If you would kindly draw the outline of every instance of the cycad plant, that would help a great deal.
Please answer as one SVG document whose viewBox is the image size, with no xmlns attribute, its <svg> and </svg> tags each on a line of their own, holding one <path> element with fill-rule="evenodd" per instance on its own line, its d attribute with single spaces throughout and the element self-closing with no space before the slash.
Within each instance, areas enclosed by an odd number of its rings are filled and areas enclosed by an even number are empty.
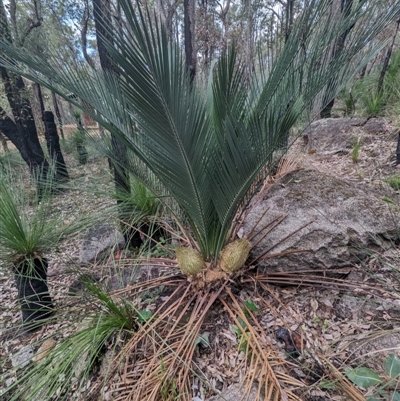
<svg viewBox="0 0 400 401">
<path fill-rule="evenodd" d="M 47 276 L 48 260 L 43 256 L 45 252 L 54 247 L 59 239 L 56 220 L 49 218 L 50 205 L 43 193 L 40 203 L 36 198 L 31 206 L 23 189 L 15 187 L 15 183 L 3 177 L 0 180 L 0 258 L 4 264 L 9 265 L 15 277 L 18 293 L 18 298 L 21 309 L 24 328 L 29 331 L 38 327 L 53 313 L 53 305 L 47 283 Z"/>
<path fill-rule="evenodd" d="M 51 62 L 30 55 L 4 41 L 0 45 L 4 55 L 0 63 L 50 88 L 61 96 L 73 92 L 80 101 L 70 98 L 110 132 L 118 136 L 128 149 L 132 157 L 126 168 L 160 198 L 175 217 L 182 232 L 176 254 L 178 264 L 184 274 L 175 278 L 163 278 L 165 285 L 174 286 L 173 292 L 157 310 L 154 315 L 122 349 L 121 358 L 113 364 L 117 377 L 120 370 L 124 380 L 116 385 L 119 392 L 115 399 L 127 400 L 192 399 L 190 378 L 195 374 L 204 379 L 192 364 L 196 341 L 200 334 L 209 309 L 219 299 L 239 328 L 239 318 L 248 329 L 243 331 L 247 356 L 242 362 L 249 365 L 243 380 L 259 383 L 258 398 L 263 392 L 266 399 L 300 399 L 289 390 L 283 394 L 279 380 L 285 380 L 285 376 L 272 368 L 282 363 L 272 359 L 267 337 L 259 325 L 254 331 L 249 323 L 257 321 L 252 314 L 244 315 L 242 303 L 229 288 L 235 277 L 246 272 L 243 268 L 251 247 L 251 239 L 235 237 L 243 212 L 255 191 L 279 158 L 278 149 L 283 137 L 292 131 L 300 133 L 310 119 L 324 107 L 318 99 L 332 99 L 376 51 L 372 50 L 362 58 L 357 54 L 388 24 L 400 16 L 400 2 L 390 7 L 385 2 L 361 0 L 354 3 L 351 12 L 342 21 L 335 13 L 335 4 L 330 0 L 311 0 L 293 28 L 284 48 L 277 53 L 260 54 L 257 73 L 250 77 L 234 46 L 224 51 L 212 66 L 205 81 L 191 82 L 179 44 L 170 42 L 164 28 L 149 10 L 144 11 L 140 2 L 134 6 L 130 0 L 119 0 L 124 17 L 121 29 L 112 30 L 112 41 L 104 40 L 118 74 L 85 69 L 75 70 L 58 62 L 57 57 Z M 337 55 L 332 50 L 337 38 L 348 31 L 345 48 Z M 136 295 L 143 291 L 142 282 L 136 289 Z"/>
</svg>

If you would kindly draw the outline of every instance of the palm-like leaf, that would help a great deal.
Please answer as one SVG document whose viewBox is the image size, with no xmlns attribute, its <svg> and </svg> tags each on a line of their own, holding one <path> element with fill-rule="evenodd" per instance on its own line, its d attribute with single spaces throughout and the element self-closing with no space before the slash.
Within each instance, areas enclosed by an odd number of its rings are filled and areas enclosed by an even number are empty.
<svg viewBox="0 0 400 401">
<path fill-rule="evenodd" d="M 221 250 L 230 237 L 233 219 L 256 180 L 261 178 L 267 164 L 272 167 L 273 154 L 282 138 L 297 124 L 301 130 L 300 120 L 307 121 L 321 93 L 325 92 L 324 98 L 332 98 L 340 88 L 356 71 L 348 66 L 366 43 L 370 42 L 383 27 L 400 15 L 400 4 L 389 7 L 384 2 L 360 0 L 346 19 L 332 18 L 332 2 L 328 0 L 313 0 L 300 18 L 287 43 L 279 55 L 270 56 L 262 63 L 263 75 L 250 81 L 232 49 L 222 55 L 215 70 L 211 72 L 207 96 L 196 86 L 192 87 L 185 67 L 182 53 L 177 45 L 169 43 L 165 31 L 148 12 L 142 13 L 140 7 L 135 8 L 129 0 L 120 0 L 127 24 L 122 31 L 114 32 L 115 47 L 110 43 L 105 42 L 118 71 L 117 75 L 83 70 L 75 71 L 64 65 L 51 64 L 27 54 L 3 41 L 0 46 L 8 58 L 2 58 L 2 64 L 48 86 L 63 96 L 72 91 L 82 100 L 82 107 L 111 132 L 119 136 L 133 153 L 139 164 L 132 165 L 134 173 L 141 178 L 137 166 L 141 164 L 154 173 L 164 190 L 177 202 L 185 217 L 204 256 L 215 263 Z M 347 38 L 346 46 L 340 54 L 332 58 L 330 54 L 336 38 L 350 27 L 353 28 Z M 358 59 L 358 69 L 364 64 Z M 152 191 L 158 193 L 159 186 Z"/>
</svg>

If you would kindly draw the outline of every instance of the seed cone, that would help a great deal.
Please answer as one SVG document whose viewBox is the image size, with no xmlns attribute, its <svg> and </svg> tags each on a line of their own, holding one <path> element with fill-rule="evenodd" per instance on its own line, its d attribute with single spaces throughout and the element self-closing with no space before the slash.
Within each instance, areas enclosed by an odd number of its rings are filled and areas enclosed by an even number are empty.
<svg viewBox="0 0 400 401">
<path fill-rule="evenodd" d="M 193 275 L 199 273 L 203 269 L 204 263 L 204 259 L 202 255 L 196 250 L 192 248 L 184 247 L 177 247 L 175 253 L 176 251 L 176 257 L 178 265 L 182 272 L 186 275 Z"/>
<path fill-rule="evenodd" d="M 220 255 L 220 268 L 227 273 L 232 273 L 238 270 L 243 266 L 245 262 L 248 257 L 251 247 L 250 241 L 245 238 L 241 238 L 225 246 Z"/>
</svg>

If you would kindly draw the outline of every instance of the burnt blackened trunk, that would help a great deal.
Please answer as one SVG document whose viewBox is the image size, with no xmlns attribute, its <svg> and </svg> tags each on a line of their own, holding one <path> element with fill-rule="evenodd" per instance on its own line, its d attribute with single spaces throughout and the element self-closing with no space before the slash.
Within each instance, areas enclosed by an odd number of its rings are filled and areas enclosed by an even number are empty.
<svg viewBox="0 0 400 401">
<path fill-rule="evenodd" d="M 43 119 L 45 127 L 45 133 L 48 150 L 51 158 L 55 164 L 56 172 L 56 183 L 64 183 L 69 180 L 69 176 L 63 155 L 61 150 L 59 137 L 58 135 L 53 113 L 50 111 L 44 111 L 43 115 Z"/>
<path fill-rule="evenodd" d="M 45 157 L 39 141 L 32 110 L 26 91 L 24 82 L 21 76 L 13 73 L 9 73 L 4 67 L 0 67 L 0 74 L 1 80 L 4 86 L 4 91 L 13 114 L 15 131 L 11 133 L 10 126 L 10 121 L 0 121 L 0 129 L 14 144 L 20 152 L 23 158 L 28 165 L 31 172 L 40 184 L 47 175 L 49 165 Z M 11 37 L 9 33 L 6 14 L 3 2 L 0 2 L 0 38 L 11 43 Z M 5 111 L 0 108 L 0 119 L 7 119 Z"/>
<path fill-rule="evenodd" d="M 31 106 L 26 94 L 26 89 L 22 77 L 13 74 L 9 75 L 7 71 L 2 67 L 0 67 L 0 72 L 4 86 L 5 92 L 9 102 L 14 118 L 14 135 L 8 130 L 1 130 L 15 145 L 20 152 L 23 158 L 28 165 L 33 175 L 38 178 L 42 178 L 43 174 L 47 174 L 49 165 L 45 157 L 39 141 Z M 3 113 L 3 118 L 5 118 L 5 113 Z M 9 121 L 5 124 L 9 126 Z"/>
<path fill-rule="evenodd" d="M 48 163 L 44 157 L 42 149 L 40 147 L 41 154 L 35 153 L 31 147 L 27 137 L 22 134 L 17 125 L 6 113 L 0 106 L 0 130 L 13 144 L 17 148 L 26 164 L 27 164 L 32 174 L 38 181 L 38 183 L 43 183 L 44 179 L 47 175 L 48 167 L 49 167 Z"/>
<path fill-rule="evenodd" d="M 168 234 L 164 228 L 157 224 L 153 222 L 147 223 L 148 222 L 144 223 L 143 223 L 140 229 L 145 236 L 146 236 L 146 242 L 149 243 L 150 248 L 153 248 L 158 244 L 162 242 L 162 240 L 166 240 L 168 236 Z"/>
<path fill-rule="evenodd" d="M 47 281 L 47 273 L 48 263 L 46 259 L 38 257 L 30 260 L 24 260 L 15 265 L 15 278 L 18 290 L 18 300 L 21 308 L 23 325 L 26 331 L 32 331 L 40 327 L 52 315 L 54 307 L 50 296 Z"/>
<path fill-rule="evenodd" d="M 41 88 L 39 84 L 35 83 L 34 86 L 37 98 L 39 103 L 42 120 L 44 124 L 44 128 L 45 136 L 48 152 L 53 163 L 54 163 L 55 173 L 54 179 L 56 183 L 64 183 L 68 181 L 69 177 L 64 159 L 62 153 L 59 141 L 59 137 L 57 132 L 57 128 L 55 124 L 53 112 L 49 111 L 45 111 L 42 92 Z"/>
<path fill-rule="evenodd" d="M 400 163 L 400 131 L 399 129 L 398 136 L 397 146 L 396 153 L 396 165 L 399 165 Z"/>
</svg>

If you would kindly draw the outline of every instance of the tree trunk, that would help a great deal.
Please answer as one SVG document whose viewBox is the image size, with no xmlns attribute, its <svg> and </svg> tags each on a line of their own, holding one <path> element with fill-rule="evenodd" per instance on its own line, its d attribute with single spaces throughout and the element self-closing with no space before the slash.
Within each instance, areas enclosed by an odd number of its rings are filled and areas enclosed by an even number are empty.
<svg viewBox="0 0 400 401">
<path fill-rule="evenodd" d="M 388 49 L 386 54 L 382 68 L 379 79 L 377 89 L 378 94 L 382 94 L 383 88 L 384 79 L 388 68 L 396 38 L 400 23 L 400 18 L 397 22 L 395 31 L 391 44 Z"/>
<path fill-rule="evenodd" d="M 55 173 L 55 183 L 64 183 L 68 181 L 69 177 L 67 169 L 62 153 L 60 146 L 59 139 L 56 126 L 54 120 L 54 114 L 50 111 L 45 111 L 45 110 L 41 88 L 39 84 L 35 83 L 34 85 L 36 96 L 38 100 L 40 108 L 41 117 L 44 124 L 44 129 L 45 137 L 47 145 L 48 152 L 53 163 L 54 163 Z"/>
<path fill-rule="evenodd" d="M 54 309 L 47 284 L 47 272 L 48 264 L 46 259 L 36 258 L 30 261 L 23 261 L 14 266 L 16 284 L 18 289 L 18 300 L 21 308 L 22 316 L 22 320 L 25 330 L 29 332 L 39 328 L 52 314 Z"/>
<path fill-rule="evenodd" d="M 20 153 L 23 159 L 27 164 L 34 177 L 39 180 L 47 175 L 48 164 L 44 157 L 42 148 L 40 147 L 41 154 L 37 154 L 32 148 L 28 140 L 25 136 L 21 135 L 20 130 L 16 123 L 6 114 L 5 110 L 0 107 L 0 130 L 14 145 Z"/>
<path fill-rule="evenodd" d="M 63 126 L 63 122 L 61 116 L 60 110 L 58 104 L 56 96 L 56 94 L 52 91 L 51 93 L 52 97 L 52 101 L 54 110 L 59 128 L 60 131 L 61 137 L 64 141 L 65 138 L 64 135 Z"/>
<path fill-rule="evenodd" d="M 109 53 L 104 42 L 113 43 L 112 30 L 111 9 L 109 0 L 93 0 L 97 44 L 101 66 L 104 72 L 116 73 Z M 123 222 L 127 213 L 126 208 L 127 207 L 123 200 L 131 194 L 131 190 L 129 174 L 125 166 L 128 164 L 127 151 L 126 147 L 118 136 L 112 133 L 111 136 L 111 143 L 114 156 L 114 160 L 119 160 L 118 164 L 112 161 L 113 166 L 114 180 L 120 221 Z M 121 222 L 121 227 L 123 231 L 126 243 L 129 244 L 134 235 L 131 229 L 126 229 L 125 225 Z M 136 248 L 137 242 L 134 243 Z"/>
<path fill-rule="evenodd" d="M 45 128 L 45 132 L 48 149 L 51 158 L 55 164 L 56 172 L 56 176 L 55 178 L 57 183 L 64 183 L 69 181 L 69 176 L 65 162 L 63 156 L 60 145 L 59 137 L 57 131 L 57 129 L 52 111 L 44 111 L 43 117 Z"/>
<path fill-rule="evenodd" d="M 4 85 L 4 90 L 12 111 L 14 118 L 14 132 L 10 130 L 10 121 L 0 121 L 0 123 L 5 129 L 0 129 L 15 145 L 28 165 L 31 172 L 39 182 L 46 177 L 49 165 L 45 157 L 38 138 L 36 127 L 32 111 L 31 105 L 27 96 L 25 85 L 21 76 L 12 73 L 8 73 L 4 67 L 0 67 L 0 73 L 1 79 Z M 0 0 L 0 37 L 11 42 L 11 38 L 9 34 L 6 16 L 3 1 Z M 6 119 L 4 110 L 0 108 L 0 116 Z"/>
<path fill-rule="evenodd" d="M 399 129 L 398 136 L 397 146 L 396 153 L 396 166 L 400 164 L 400 131 Z"/>
<path fill-rule="evenodd" d="M 184 41 L 185 47 L 186 65 L 188 70 L 190 74 L 190 80 L 192 84 L 196 73 L 196 60 L 195 39 L 194 35 L 195 29 L 195 4 L 194 0 L 184 0 Z"/>
<path fill-rule="evenodd" d="M 320 113 L 320 118 L 330 118 L 333 107 L 334 106 L 335 98 L 331 98 L 332 87 L 335 85 L 335 79 L 333 79 L 328 82 L 326 90 L 323 99 L 323 108 Z M 344 47 L 346 39 L 353 26 L 351 26 L 339 36 L 335 42 L 332 54 L 332 59 L 339 57 Z M 353 0 L 341 0 L 341 11 L 340 15 L 343 20 L 349 16 L 353 5 Z"/>
<path fill-rule="evenodd" d="M 294 4 L 294 0 L 287 0 L 285 10 L 285 42 L 287 42 L 291 32 L 293 25 L 294 14 L 293 13 Z"/>
<path fill-rule="evenodd" d="M 288 41 L 290 36 L 293 25 L 293 18 L 294 18 L 293 14 L 294 0 L 288 0 L 286 1 L 285 12 L 285 43 Z M 281 135 L 281 137 L 279 140 L 279 149 L 286 153 L 288 150 L 289 142 L 289 138 L 290 132 L 288 131 Z"/>
<path fill-rule="evenodd" d="M 80 117 L 76 119 L 77 123 L 77 131 L 74 135 L 74 141 L 75 143 L 78 156 L 78 162 L 81 166 L 87 164 L 88 158 L 88 154 L 87 150 L 85 146 L 85 134 L 83 126 L 81 117 Z"/>
</svg>

